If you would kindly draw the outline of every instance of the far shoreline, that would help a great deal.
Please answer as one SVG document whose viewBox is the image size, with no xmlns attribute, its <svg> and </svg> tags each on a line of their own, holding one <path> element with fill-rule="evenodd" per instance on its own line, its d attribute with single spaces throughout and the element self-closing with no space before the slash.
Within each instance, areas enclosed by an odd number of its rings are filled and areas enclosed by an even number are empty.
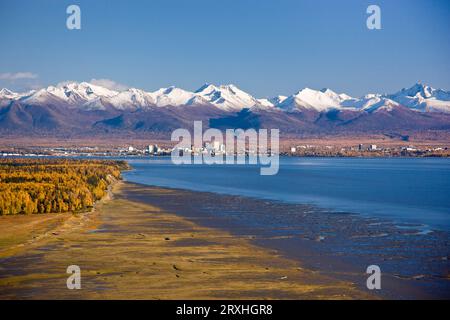
<svg viewBox="0 0 450 320">
<path fill-rule="evenodd" d="M 386 133 L 372 134 L 357 133 L 353 135 L 324 135 L 300 137 L 287 135 L 280 138 L 279 154 L 285 156 L 308 157 L 408 157 L 450 157 L 450 134 L 446 132 L 437 133 L 432 131 L 426 133 L 420 132 L 416 134 L 403 135 Z M 22 136 L 0 136 L 0 154 L 15 154 L 19 155 L 30 154 L 45 154 L 49 156 L 84 156 L 89 154 L 93 156 L 102 156 L 106 155 L 115 156 L 150 155 L 145 153 L 145 149 L 150 145 L 160 147 L 162 151 L 161 155 L 170 155 L 170 150 L 175 146 L 176 142 L 170 140 L 170 136 L 141 135 L 121 136 L 110 135 L 106 136 L 70 136 L 66 137 L 36 135 L 32 137 Z M 131 146 L 134 152 L 118 152 L 121 150 L 125 151 Z"/>
</svg>

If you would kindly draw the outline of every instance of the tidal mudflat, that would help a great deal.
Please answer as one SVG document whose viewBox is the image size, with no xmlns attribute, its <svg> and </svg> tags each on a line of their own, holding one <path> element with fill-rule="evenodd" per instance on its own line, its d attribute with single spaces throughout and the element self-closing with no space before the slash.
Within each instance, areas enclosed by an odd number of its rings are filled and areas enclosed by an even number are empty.
<svg viewBox="0 0 450 320">
<path fill-rule="evenodd" d="M 225 231 L 237 238 L 246 239 L 255 245 L 273 250 L 279 255 L 298 262 L 302 267 L 330 277 L 355 284 L 361 291 L 390 299 L 439 299 L 450 298 L 450 236 L 448 231 L 434 229 L 422 224 L 401 222 L 343 211 L 330 210 L 307 204 L 297 204 L 247 197 L 185 190 L 136 185 L 123 191 L 127 199 L 143 203 L 147 202 L 169 212 L 173 212 L 201 226 Z M 365 285 L 369 275 L 365 272 L 370 265 L 380 266 L 382 277 L 381 290 L 369 291 Z"/>
<path fill-rule="evenodd" d="M 149 187 L 135 184 L 120 182 L 113 187 L 112 198 L 98 202 L 92 212 L 74 215 L 67 214 L 39 216 L 2 217 L 0 225 L 1 230 L 0 265 L 0 299 L 41 299 L 45 298 L 66 299 L 294 299 L 369 299 L 378 297 L 359 289 L 350 281 L 335 278 L 305 267 L 300 261 L 287 258 L 275 250 L 251 242 L 251 237 L 234 235 L 227 231 L 202 225 L 185 216 L 188 209 L 167 210 L 154 203 L 154 199 L 186 200 L 184 191 Z M 81 269 L 81 290 L 69 290 L 66 286 L 66 268 L 70 265 L 78 265 Z M 11 228 L 12 224 L 20 225 L 21 237 Z M 42 224 L 39 219 L 51 219 L 52 224 Z"/>
</svg>

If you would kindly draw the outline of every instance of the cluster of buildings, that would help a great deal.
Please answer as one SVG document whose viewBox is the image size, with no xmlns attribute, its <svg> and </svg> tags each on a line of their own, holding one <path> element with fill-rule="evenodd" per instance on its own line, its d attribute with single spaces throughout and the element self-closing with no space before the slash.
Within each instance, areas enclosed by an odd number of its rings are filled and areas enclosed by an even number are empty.
<svg viewBox="0 0 450 320">
<path fill-rule="evenodd" d="M 372 144 L 367 147 L 366 148 L 363 144 L 359 144 L 358 146 L 358 150 L 361 151 L 377 151 L 377 145 L 373 144 Z"/>
<path fill-rule="evenodd" d="M 180 155 L 183 154 L 188 154 L 197 155 L 201 154 L 220 155 L 226 155 L 227 153 L 226 147 L 225 144 L 221 143 L 218 141 L 214 141 L 211 143 L 207 142 L 203 143 L 202 147 L 196 147 L 192 145 L 190 147 L 184 148 L 176 147 L 178 148 L 174 149 L 178 151 Z"/>
<path fill-rule="evenodd" d="M 411 145 L 407 146 L 397 146 L 381 147 L 374 144 L 360 144 L 356 146 L 347 146 L 311 145 L 303 145 L 291 146 L 289 152 L 285 153 L 286 155 L 297 156 L 448 156 L 450 150 L 446 147 L 434 147 L 430 146 L 422 147 L 416 147 Z"/>
<path fill-rule="evenodd" d="M 203 143 L 202 148 L 194 147 L 192 144 L 190 147 L 184 148 L 177 147 L 173 148 L 160 148 L 157 144 L 153 145 L 149 145 L 143 149 L 134 148 L 133 146 L 129 146 L 128 148 L 119 150 L 120 153 L 129 155 L 144 154 L 157 156 L 160 155 L 170 155 L 174 150 L 181 154 L 201 154 L 222 155 L 226 155 L 226 145 L 217 141 L 213 141 L 212 143 L 207 142 Z"/>
<path fill-rule="evenodd" d="M 211 142 L 204 142 L 201 148 L 192 146 L 185 148 L 166 146 L 162 147 L 156 144 L 152 144 L 142 147 L 136 147 L 131 145 L 112 147 L 113 146 L 87 147 L 46 147 L 24 148 L 14 148 L 10 150 L 0 150 L 0 156 L 87 156 L 97 157 L 106 156 L 166 156 L 171 155 L 173 151 L 177 151 L 180 155 L 185 154 L 199 155 L 200 154 L 218 155 L 237 154 L 242 155 L 257 154 L 257 148 L 253 149 L 245 148 L 236 152 L 227 152 L 226 145 L 217 141 Z"/>
<path fill-rule="evenodd" d="M 88 156 L 96 157 L 107 156 L 170 156 L 174 150 L 180 156 L 186 154 L 194 155 L 206 154 L 214 156 L 231 155 L 258 155 L 258 150 L 256 146 L 249 145 L 245 146 L 238 146 L 238 149 L 227 150 L 226 145 L 218 141 L 212 142 L 204 142 L 201 147 L 196 147 L 192 145 L 189 147 L 174 147 L 169 145 L 162 147 L 155 144 L 150 144 L 142 147 L 135 147 L 131 145 L 126 146 L 54 147 L 8 148 L 0 151 L 0 156 L 6 157 L 11 156 Z M 280 154 L 290 156 L 303 156 L 307 157 L 322 156 L 333 156 L 346 157 L 363 156 L 374 157 L 383 156 L 387 157 L 396 156 L 422 156 L 427 157 L 431 156 L 450 157 L 450 148 L 443 146 L 415 146 L 411 145 L 383 146 L 379 146 L 375 144 L 360 144 L 351 146 L 321 145 L 315 145 L 305 144 L 303 145 L 285 146 Z M 267 155 L 271 154 L 270 148 L 268 148 Z"/>
<path fill-rule="evenodd" d="M 160 147 L 156 144 L 152 145 L 149 145 L 143 148 L 136 148 L 130 145 L 129 147 L 119 149 L 118 151 L 120 155 L 156 155 L 154 156 L 163 155 L 167 155 L 171 153 L 172 149 L 168 148 L 164 148 Z"/>
</svg>

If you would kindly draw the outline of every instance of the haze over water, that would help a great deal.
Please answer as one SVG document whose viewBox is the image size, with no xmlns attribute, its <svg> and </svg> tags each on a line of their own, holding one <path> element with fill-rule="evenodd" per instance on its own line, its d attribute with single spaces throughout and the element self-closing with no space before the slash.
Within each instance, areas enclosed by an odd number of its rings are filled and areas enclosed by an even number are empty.
<svg viewBox="0 0 450 320">
<path fill-rule="evenodd" d="M 149 185 L 246 196 L 302 204 L 306 203 L 340 212 L 344 211 L 374 217 L 389 218 L 401 223 L 413 223 L 450 231 L 450 159 L 425 158 L 293 158 L 281 157 L 279 174 L 272 176 L 260 176 L 260 166 L 250 165 L 185 165 L 177 166 L 172 164 L 170 158 L 128 159 L 134 170 L 123 174 L 126 180 Z"/>
</svg>

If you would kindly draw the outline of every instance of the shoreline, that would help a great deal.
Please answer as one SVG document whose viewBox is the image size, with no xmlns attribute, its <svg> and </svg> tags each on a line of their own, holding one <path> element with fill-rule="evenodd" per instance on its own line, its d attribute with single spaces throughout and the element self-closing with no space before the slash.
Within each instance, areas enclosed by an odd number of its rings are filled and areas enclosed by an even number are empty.
<svg viewBox="0 0 450 320">
<path fill-rule="evenodd" d="M 0 258 L 0 299 L 93 299 L 97 298 L 104 299 L 377 299 L 373 295 L 356 289 L 350 282 L 332 278 L 304 267 L 296 261 L 282 256 L 277 251 L 255 245 L 247 239 L 235 236 L 223 230 L 201 226 L 176 212 L 161 208 L 150 201 L 144 202 L 131 199 L 129 193 L 147 194 L 151 198 L 148 188 L 125 182 L 118 182 L 113 187 L 113 197 L 97 203 L 94 211 L 71 220 L 72 224 L 56 233 L 52 231 L 51 236 L 41 239 L 21 252 Z M 65 283 L 67 276 L 64 269 L 73 264 L 79 265 L 82 273 L 82 290 L 67 290 Z M 158 192 L 176 196 L 172 190 L 159 188 Z"/>
<path fill-rule="evenodd" d="M 53 158 L 72 159 L 82 158 L 103 159 L 124 159 L 128 158 L 143 159 L 154 159 L 170 157 L 170 153 L 158 155 L 138 154 L 126 154 L 116 153 L 106 154 L 84 153 L 62 154 L 52 154 L 30 153 L 0 153 L 0 158 Z M 422 154 L 418 155 L 412 154 L 401 154 L 397 155 L 381 154 L 377 155 L 372 153 L 366 154 L 351 155 L 333 154 L 317 154 L 313 155 L 303 154 L 291 154 L 283 152 L 279 154 L 279 157 L 289 158 L 312 159 L 316 158 L 333 159 L 450 159 L 450 154 Z M 234 155 L 236 158 L 237 154 Z"/>
<path fill-rule="evenodd" d="M 447 245 L 450 236 L 447 231 L 433 230 L 430 235 L 405 224 L 405 229 L 398 228 L 398 223 L 389 219 L 369 217 L 354 213 L 336 212 L 310 205 L 293 204 L 277 201 L 203 191 L 194 191 L 178 188 L 152 186 L 130 182 L 126 182 L 150 190 L 155 194 L 150 199 L 137 192 L 126 195 L 135 201 L 150 202 L 170 211 L 181 212 L 181 216 L 203 226 L 230 232 L 233 236 L 247 239 L 258 246 L 274 250 L 282 256 L 296 261 L 311 270 L 317 271 L 332 278 L 355 283 L 358 289 L 367 292 L 365 268 L 375 262 L 383 266 L 383 290 L 373 293 L 380 297 L 390 299 L 450 299 L 449 252 Z M 279 215 L 283 212 L 288 213 L 278 220 L 286 219 L 288 225 L 279 224 L 271 225 L 274 215 Z M 435 251 L 431 257 L 426 250 L 431 247 Z M 246 221 L 257 221 L 256 225 L 250 226 Z M 175 198 L 167 195 L 172 193 L 178 194 Z M 396 252 L 395 256 L 390 256 L 387 252 Z M 301 213 L 294 218 L 288 216 Z M 160 195 L 157 190 L 165 190 Z M 272 228 L 265 228 L 268 223 Z M 222 215 L 216 212 L 225 211 Z"/>
</svg>

